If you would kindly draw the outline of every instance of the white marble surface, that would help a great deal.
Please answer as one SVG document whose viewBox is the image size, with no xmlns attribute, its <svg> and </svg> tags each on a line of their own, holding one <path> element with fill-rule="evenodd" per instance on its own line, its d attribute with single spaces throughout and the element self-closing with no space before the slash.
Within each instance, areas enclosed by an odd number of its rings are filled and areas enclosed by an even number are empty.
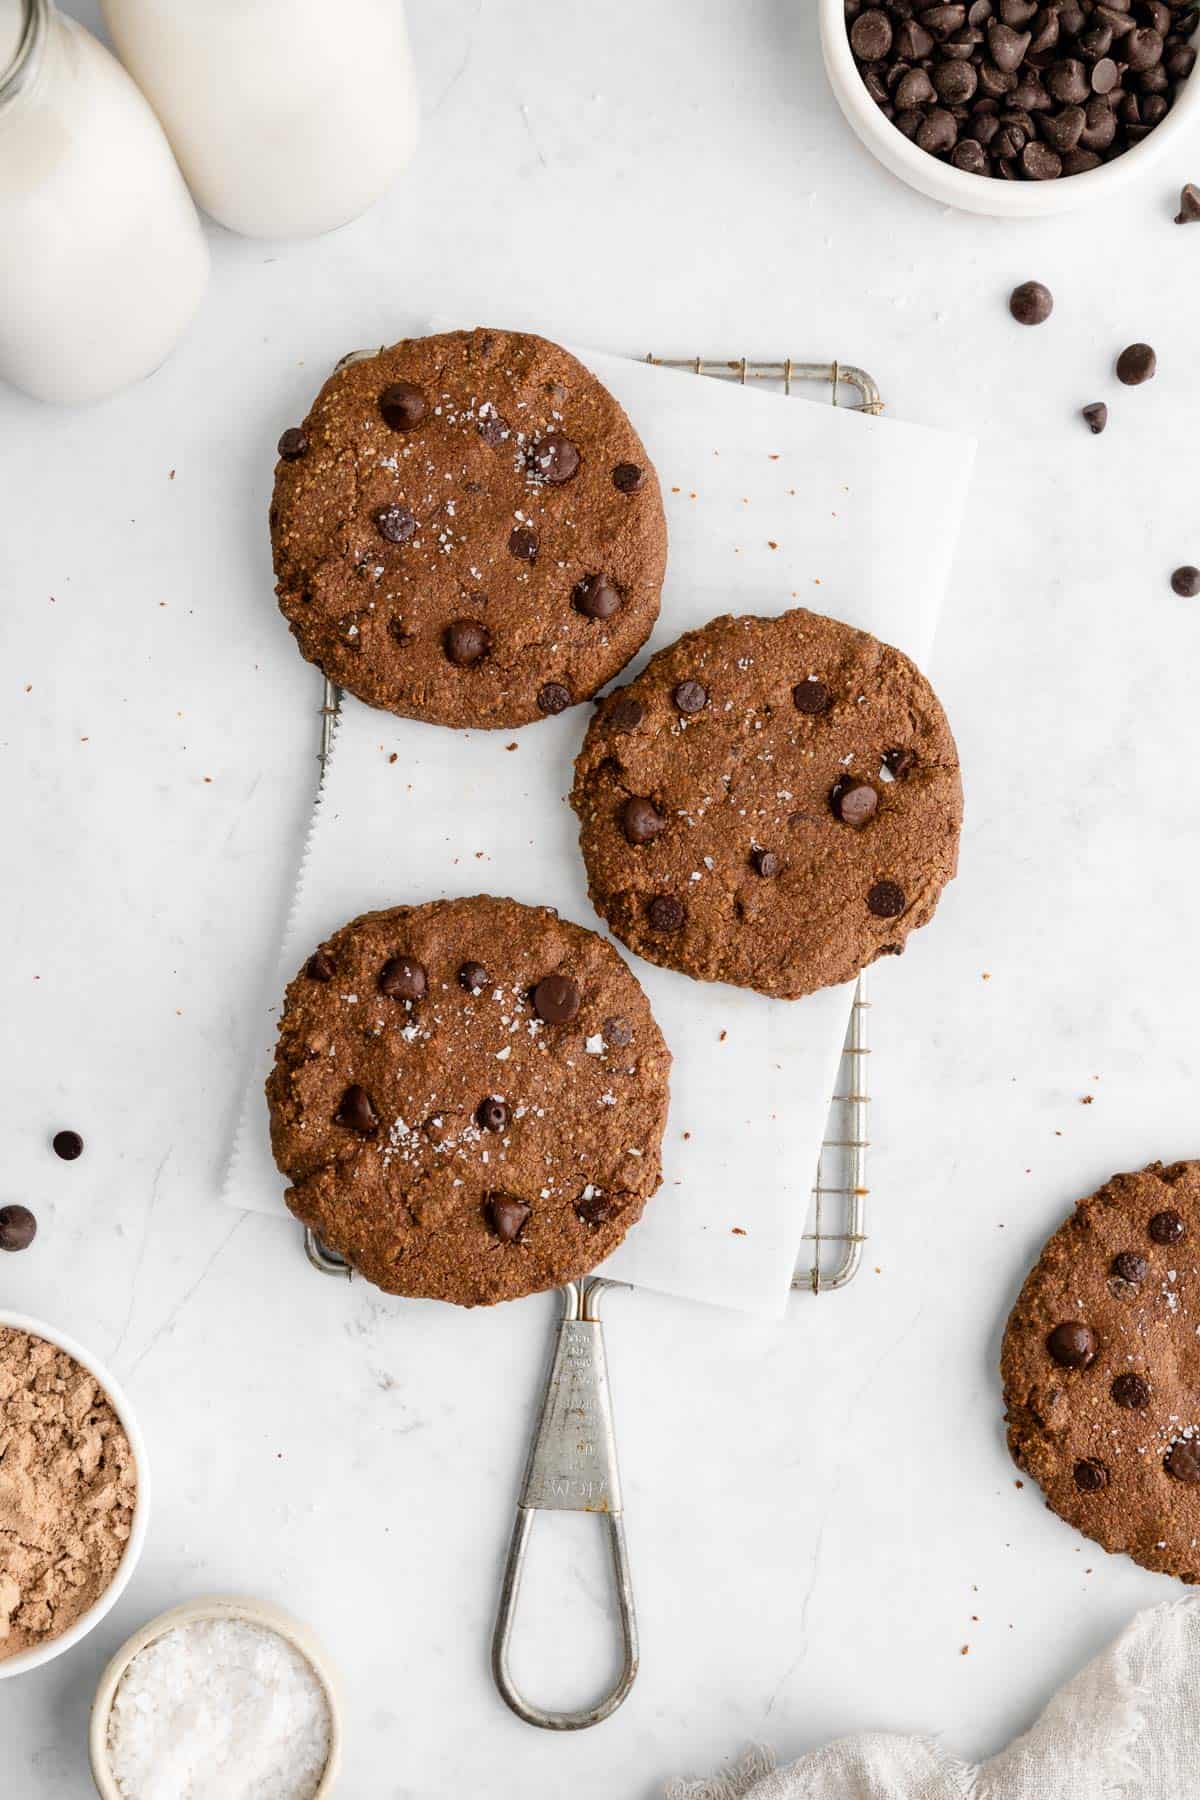
<svg viewBox="0 0 1200 1800">
<path fill-rule="evenodd" d="M 651 1800 L 670 1771 L 705 1768 L 752 1737 L 790 1753 L 861 1724 L 936 1729 L 957 1752 L 982 1755 L 1028 1721 L 1058 1681 L 1168 1583 L 1103 1556 L 1016 1488 L 1001 1437 L 995 1363 L 1001 1324 L 1028 1259 L 1073 1199 L 1118 1167 L 1194 1153 L 1195 667 L 1200 610 L 1169 593 L 1169 568 L 1200 557 L 1193 448 L 1200 405 L 1193 313 L 1200 239 L 1169 224 L 1182 162 L 1103 217 L 1007 227 L 943 214 L 880 174 L 851 139 L 823 86 L 811 7 L 781 0 L 612 0 L 605 8 L 420 0 L 411 8 L 428 124 L 412 174 L 371 216 L 324 242 L 273 248 L 214 234 L 215 282 L 201 320 L 173 361 L 143 389 L 79 415 L 0 396 L 3 616 L 4 1198 L 28 1201 L 43 1221 L 36 1250 L 0 1267 L 0 1303 L 58 1320 L 109 1360 L 131 1389 L 154 1453 L 157 1509 L 142 1570 L 113 1615 L 84 1647 L 0 1692 L 9 1790 L 24 1800 L 83 1800 L 86 1703 L 102 1662 L 125 1632 L 165 1604 L 209 1588 L 258 1591 L 309 1618 L 345 1668 L 348 1698 L 347 1795 L 362 1800 L 477 1794 Z M 969 796 L 962 869 L 935 926 L 876 981 L 875 1239 L 860 1283 L 768 1327 L 649 1297 L 613 1297 L 610 1341 L 644 1641 L 643 1675 L 623 1713 L 598 1731 L 560 1740 L 519 1726 L 490 1690 L 485 1649 L 500 1557 L 553 1302 L 467 1317 L 317 1280 L 285 1226 L 230 1216 L 215 1200 L 255 995 L 310 798 L 315 688 L 274 612 L 264 522 L 271 445 L 337 352 L 399 334 L 436 308 L 470 321 L 503 311 L 569 340 L 631 351 L 833 354 L 871 367 L 897 415 L 977 431 L 981 457 L 935 673 L 960 739 Z M 604 1589 L 595 1539 L 548 1529 L 532 1575 L 521 1673 L 551 1700 L 587 1692 Z M 1033 275 L 1058 294 L 1052 325 L 1024 333 L 1006 317 L 1007 289 Z M 1111 355 L 1140 336 L 1157 344 L 1160 378 L 1140 393 L 1114 388 Z M 88 1137 L 83 1162 L 55 1163 L 45 1137 L 63 1123 Z M 1108 435 L 1093 441 L 1073 412 L 1098 396 L 1114 408 Z"/>
</svg>

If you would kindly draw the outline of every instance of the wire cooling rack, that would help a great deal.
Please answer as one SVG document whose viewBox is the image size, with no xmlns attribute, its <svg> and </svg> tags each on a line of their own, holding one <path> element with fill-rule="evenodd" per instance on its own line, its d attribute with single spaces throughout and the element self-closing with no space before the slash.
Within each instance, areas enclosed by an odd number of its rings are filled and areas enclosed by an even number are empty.
<svg viewBox="0 0 1200 1800">
<path fill-rule="evenodd" d="M 809 1215 L 792 1281 L 792 1290 L 820 1294 L 845 1288 L 859 1271 L 866 1241 L 868 1122 L 869 1109 L 867 1020 L 870 1007 L 865 972 L 858 977 L 829 1117 L 811 1192 Z M 663 358 L 648 353 L 647 363 L 745 385 L 752 384 L 813 399 L 823 389 L 830 404 L 876 416 L 884 408 L 875 380 L 859 367 L 838 362 L 764 361 L 747 359 Z M 305 1230 L 305 1249 L 311 1263 L 323 1273 L 348 1278 L 351 1267 L 325 1247 L 310 1229 Z M 320 758 L 323 770 L 331 748 L 333 727 L 341 692 L 327 680 L 321 711 Z"/>
</svg>

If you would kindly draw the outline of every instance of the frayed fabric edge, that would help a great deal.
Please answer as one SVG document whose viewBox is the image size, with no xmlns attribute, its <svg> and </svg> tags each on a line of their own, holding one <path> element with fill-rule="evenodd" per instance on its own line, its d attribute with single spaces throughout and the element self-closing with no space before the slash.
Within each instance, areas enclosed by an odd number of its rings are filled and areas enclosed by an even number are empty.
<svg viewBox="0 0 1200 1800">
<path fill-rule="evenodd" d="M 735 1764 L 725 1767 L 707 1779 L 697 1780 L 683 1779 L 670 1782 L 665 1790 L 664 1800 L 744 1800 L 757 1782 L 774 1772 L 777 1765 L 773 1753 L 761 1746 L 750 1746 Z"/>
</svg>

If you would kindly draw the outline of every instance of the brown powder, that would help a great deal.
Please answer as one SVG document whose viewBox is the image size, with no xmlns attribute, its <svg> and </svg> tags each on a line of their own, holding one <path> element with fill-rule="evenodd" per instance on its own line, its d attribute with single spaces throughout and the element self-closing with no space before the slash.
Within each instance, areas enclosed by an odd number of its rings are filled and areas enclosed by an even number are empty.
<svg viewBox="0 0 1200 1800">
<path fill-rule="evenodd" d="M 70 1356 L 44 1340 L 12 1328 L 0 1327 L 0 1662 L 64 1633 L 99 1597 L 115 1575 L 130 1534 L 138 1478 L 131 1447 L 108 1398 L 93 1376 Z"/>
</svg>

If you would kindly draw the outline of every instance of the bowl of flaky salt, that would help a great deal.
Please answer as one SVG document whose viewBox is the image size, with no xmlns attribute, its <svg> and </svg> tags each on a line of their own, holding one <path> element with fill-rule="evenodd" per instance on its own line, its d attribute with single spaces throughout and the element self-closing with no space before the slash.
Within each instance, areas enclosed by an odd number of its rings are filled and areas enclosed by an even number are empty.
<svg viewBox="0 0 1200 1800">
<path fill-rule="evenodd" d="M 233 1597 L 212 1597 L 181 1605 L 149 1622 L 120 1648 L 103 1673 L 92 1707 L 89 1742 L 92 1777 L 101 1800 L 174 1800 L 183 1793 L 197 1800 L 323 1800 L 333 1792 L 342 1753 L 337 1681 L 323 1650 L 307 1628 L 270 1604 Z"/>
</svg>

